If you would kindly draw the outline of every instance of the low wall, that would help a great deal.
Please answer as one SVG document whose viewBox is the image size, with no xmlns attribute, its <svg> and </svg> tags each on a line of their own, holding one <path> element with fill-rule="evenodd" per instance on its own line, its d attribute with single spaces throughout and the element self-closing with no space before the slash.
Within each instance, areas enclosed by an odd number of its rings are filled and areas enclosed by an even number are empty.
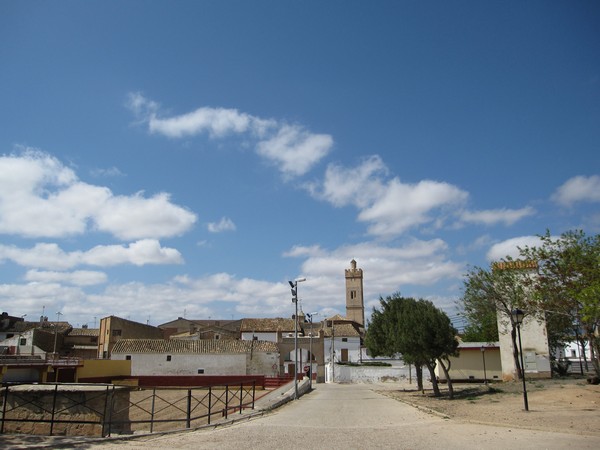
<svg viewBox="0 0 600 450">
<path fill-rule="evenodd" d="M 333 375 L 335 382 L 342 383 L 371 383 L 394 382 L 410 378 L 409 366 L 393 367 L 367 366 L 353 366 L 336 364 Z M 413 377 L 415 376 L 413 371 Z"/>
<path fill-rule="evenodd" d="M 2 404 L 2 410 L 5 415 L 1 417 L 3 433 L 76 436 L 102 436 L 108 433 L 109 421 L 128 423 L 129 389 L 111 386 L 75 385 L 20 385 L 3 387 L 1 395 L 2 402 L 6 401 L 6 405 Z M 112 429 L 113 433 L 128 433 L 127 425 L 122 425 L 120 429 Z"/>
<path fill-rule="evenodd" d="M 123 360 L 106 360 L 102 359 L 98 360 L 83 360 L 83 366 L 76 369 L 76 382 L 110 382 L 111 379 L 116 379 L 124 377 L 129 377 L 131 374 L 131 361 Z"/>
</svg>

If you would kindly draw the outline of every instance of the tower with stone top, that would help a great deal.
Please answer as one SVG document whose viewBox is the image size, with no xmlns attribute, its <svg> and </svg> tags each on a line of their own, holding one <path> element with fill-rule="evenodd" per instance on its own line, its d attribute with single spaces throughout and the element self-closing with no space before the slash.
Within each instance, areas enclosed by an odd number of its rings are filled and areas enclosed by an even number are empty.
<svg viewBox="0 0 600 450">
<path fill-rule="evenodd" d="M 346 318 L 360 324 L 363 327 L 365 323 L 364 318 L 363 276 L 363 272 L 362 269 L 358 268 L 354 258 L 351 262 L 351 268 L 345 270 L 346 288 Z"/>
</svg>

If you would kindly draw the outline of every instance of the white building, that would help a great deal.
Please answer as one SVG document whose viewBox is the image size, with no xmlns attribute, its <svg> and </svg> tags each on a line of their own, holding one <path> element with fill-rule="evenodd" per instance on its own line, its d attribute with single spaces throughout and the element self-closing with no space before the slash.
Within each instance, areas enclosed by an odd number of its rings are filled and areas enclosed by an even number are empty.
<svg viewBox="0 0 600 450">
<path fill-rule="evenodd" d="M 263 375 L 272 376 L 278 373 L 279 352 L 275 343 L 255 340 L 248 341 L 230 340 L 181 340 L 173 339 L 169 340 L 153 339 L 122 339 L 115 344 L 111 354 L 111 360 L 131 360 L 131 376 L 166 375 Z"/>
<path fill-rule="evenodd" d="M 294 318 L 246 318 L 241 320 L 240 335 L 242 340 L 254 340 L 274 342 L 279 342 L 284 337 L 292 337 L 295 330 Z M 301 333 L 301 328 L 298 329 Z"/>
</svg>

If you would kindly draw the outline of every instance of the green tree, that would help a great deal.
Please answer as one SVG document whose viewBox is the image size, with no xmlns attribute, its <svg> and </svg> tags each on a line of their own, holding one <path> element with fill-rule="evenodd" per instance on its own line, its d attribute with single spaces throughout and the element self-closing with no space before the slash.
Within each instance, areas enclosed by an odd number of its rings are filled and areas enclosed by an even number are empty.
<svg viewBox="0 0 600 450">
<path fill-rule="evenodd" d="M 600 344 L 598 334 L 600 322 L 600 235 L 588 237 L 582 230 L 564 232 L 559 238 L 553 238 L 548 230 L 545 235 L 540 236 L 541 244 L 536 247 L 527 247 L 519 249 L 522 256 L 538 261 L 538 275 L 532 282 L 540 307 L 550 315 L 570 317 L 570 322 L 560 321 L 557 330 L 553 330 L 552 334 L 564 333 L 561 339 L 565 339 L 564 327 L 570 325 L 574 336 L 584 345 L 588 342 L 591 352 L 593 365 L 597 375 L 600 376 Z"/>
<path fill-rule="evenodd" d="M 439 396 L 440 392 L 435 373 L 435 365 L 439 362 L 448 382 L 450 397 L 454 396 L 452 382 L 448 372 L 450 367 L 449 358 L 458 354 L 458 343 L 456 339 L 457 332 L 447 315 L 436 307 L 429 301 L 402 297 L 397 293 L 384 299 L 380 298 L 380 310 L 374 308 L 371 322 L 367 331 L 365 343 L 373 355 L 389 355 L 401 353 L 405 361 L 416 366 L 425 366 L 429 371 L 435 396 Z M 422 389 L 422 381 L 418 376 L 419 389 Z"/>
</svg>

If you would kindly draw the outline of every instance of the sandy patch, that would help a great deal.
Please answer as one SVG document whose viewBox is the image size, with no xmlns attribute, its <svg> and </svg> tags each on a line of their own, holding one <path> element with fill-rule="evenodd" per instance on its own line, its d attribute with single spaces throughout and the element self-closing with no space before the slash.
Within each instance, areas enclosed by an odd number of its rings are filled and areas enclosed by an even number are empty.
<svg viewBox="0 0 600 450">
<path fill-rule="evenodd" d="M 424 409 L 447 418 L 463 422 L 491 424 L 510 427 L 523 428 L 600 436 L 600 385 L 589 385 L 584 379 L 555 379 L 551 380 L 533 380 L 526 383 L 528 396 L 529 412 L 525 412 L 521 382 L 496 383 L 488 385 L 459 384 L 455 386 L 455 399 L 449 400 L 446 387 L 442 385 L 443 397 L 434 398 L 429 388 L 424 394 L 411 387 L 380 390 L 382 394 Z"/>
</svg>

